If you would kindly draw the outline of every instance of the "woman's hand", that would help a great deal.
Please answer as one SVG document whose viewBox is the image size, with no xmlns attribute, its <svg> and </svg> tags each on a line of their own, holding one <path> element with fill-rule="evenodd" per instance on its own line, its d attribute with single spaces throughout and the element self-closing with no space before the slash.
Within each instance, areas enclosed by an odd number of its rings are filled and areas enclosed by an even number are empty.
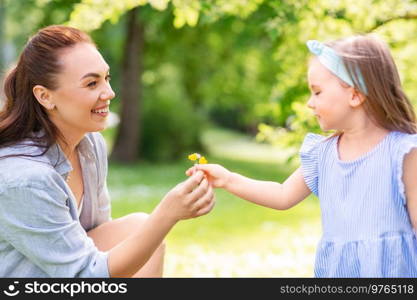
<svg viewBox="0 0 417 300">
<path fill-rule="evenodd" d="M 206 214 L 211 211 L 215 203 L 215 199 L 212 187 L 209 184 L 202 171 L 198 171 L 189 178 L 176 186 L 167 193 L 158 206 L 158 210 L 163 211 L 166 216 L 174 222 L 181 220 L 198 217 Z"/>
<path fill-rule="evenodd" d="M 199 171 L 203 171 L 206 175 L 211 186 L 215 188 L 225 188 L 231 177 L 232 173 L 228 170 L 220 165 L 216 164 L 197 164 L 191 168 L 186 171 L 186 175 L 189 176 L 193 175 L 195 172 Z"/>
<path fill-rule="evenodd" d="M 137 272 L 147 262 L 154 252 L 160 245 L 167 234 L 179 220 L 197 217 L 206 214 L 211 211 L 215 203 L 213 191 L 205 177 L 203 172 L 199 171 L 189 178 L 176 186 L 167 193 L 155 209 L 141 225 L 139 228 L 132 228 L 132 234 L 127 238 L 109 251 L 109 257 L 108 261 L 109 269 L 109 274 L 113 277 L 122 277 L 131 276 Z"/>
</svg>

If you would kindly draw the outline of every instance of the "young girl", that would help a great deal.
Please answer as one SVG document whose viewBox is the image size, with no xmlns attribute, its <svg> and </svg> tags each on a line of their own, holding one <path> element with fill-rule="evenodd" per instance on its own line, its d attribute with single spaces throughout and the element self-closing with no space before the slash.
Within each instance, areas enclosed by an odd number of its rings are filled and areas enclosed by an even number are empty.
<svg viewBox="0 0 417 300">
<path fill-rule="evenodd" d="M 0 115 L 0 277 L 158 277 L 163 275 L 163 238 L 179 220 L 205 215 L 213 208 L 214 200 L 212 190 L 201 171 L 168 192 L 153 212 L 148 216 L 142 213 L 134 213 L 115 220 L 110 219 L 110 202 L 106 185 L 107 167 L 107 156 L 104 139 L 97 131 L 104 130 L 109 110 L 109 104 L 115 95 L 110 85 L 109 67 L 88 35 L 74 28 L 62 26 L 51 26 L 41 30 L 27 42 L 16 66 L 5 79 L 4 89 L 7 100 L 5 108 Z"/>
<path fill-rule="evenodd" d="M 314 112 L 322 130 L 337 130 L 330 138 L 311 133 L 306 136 L 300 151 L 301 165 L 283 184 L 250 179 L 214 164 L 200 165 L 194 167 L 206 173 L 213 187 L 223 188 L 239 197 L 260 205 L 281 210 L 292 207 L 307 197 L 311 192 L 318 196 L 321 202 L 323 235 L 317 249 L 315 271 L 316 277 L 417 277 L 417 242 L 415 232 L 417 225 L 417 153 L 417 141 L 415 117 L 412 107 L 402 89 L 396 67 L 387 46 L 376 38 L 368 36 L 357 36 L 325 44 L 315 41 L 308 41 L 307 46 L 314 56 L 309 64 L 308 77 L 309 86 L 312 94 L 307 104 Z M 187 175 L 191 175 L 196 169 L 187 170 Z"/>
</svg>

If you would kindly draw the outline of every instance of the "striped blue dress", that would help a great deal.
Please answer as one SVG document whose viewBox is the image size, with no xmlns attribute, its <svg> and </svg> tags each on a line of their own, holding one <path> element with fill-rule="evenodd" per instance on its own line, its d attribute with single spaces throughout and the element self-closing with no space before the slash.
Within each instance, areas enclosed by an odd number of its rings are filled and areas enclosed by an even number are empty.
<svg viewBox="0 0 417 300">
<path fill-rule="evenodd" d="M 309 188 L 320 200 L 323 234 L 317 248 L 315 270 L 315 277 L 417 277 L 417 242 L 407 210 L 402 175 L 404 157 L 413 147 L 417 147 L 417 135 L 413 135 L 392 131 L 369 152 L 352 161 L 340 161 L 338 154 L 337 145 L 339 137 L 328 138 L 315 134 L 307 134 L 300 150 L 301 166 L 304 179 Z"/>
</svg>

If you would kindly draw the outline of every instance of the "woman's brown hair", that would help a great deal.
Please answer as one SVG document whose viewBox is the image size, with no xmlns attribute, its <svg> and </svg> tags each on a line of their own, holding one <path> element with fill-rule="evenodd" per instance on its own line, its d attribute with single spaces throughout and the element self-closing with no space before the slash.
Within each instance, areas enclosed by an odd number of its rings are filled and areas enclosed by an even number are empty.
<svg viewBox="0 0 417 300">
<path fill-rule="evenodd" d="M 330 42 L 327 45 L 335 50 L 342 58 L 347 69 L 354 81 L 355 89 L 361 92 L 365 97 L 364 108 L 368 114 L 374 121 L 378 125 L 390 131 L 398 131 L 411 134 L 417 133 L 416 118 L 413 107 L 408 98 L 403 90 L 397 68 L 390 52 L 388 45 L 381 40 L 371 35 L 361 35 Z M 363 80 L 366 87 L 366 91 L 361 90 L 358 75 L 358 71 L 362 74 Z"/>
<path fill-rule="evenodd" d="M 44 148 L 42 155 L 54 144 L 61 135 L 58 129 L 50 120 L 45 110 L 36 99 L 33 93 L 33 87 L 36 85 L 41 85 L 54 91 L 57 87 L 56 75 L 60 73 L 62 69 L 62 64 L 60 64 L 59 57 L 61 51 L 82 42 L 87 43 L 94 44 L 89 36 L 85 33 L 77 29 L 70 27 L 58 25 L 52 25 L 44 28 L 38 31 L 34 36 L 29 39 L 22 52 L 15 67 L 9 72 L 4 81 L 4 93 L 6 97 L 5 105 L 3 109 L 0 113 L 0 148 L 9 146 L 17 143 L 25 139 L 30 138 L 38 146 Z M 36 137 L 32 134 L 40 131 L 41 129 L 44 135 Z"/>
</svg>

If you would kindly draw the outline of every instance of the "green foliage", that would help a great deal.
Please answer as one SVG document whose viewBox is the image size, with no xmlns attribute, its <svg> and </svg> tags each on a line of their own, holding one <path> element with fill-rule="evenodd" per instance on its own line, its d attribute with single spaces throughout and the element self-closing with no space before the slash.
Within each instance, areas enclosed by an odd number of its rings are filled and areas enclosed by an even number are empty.
<svg viewBox="0 0 417 300">
<path fill-rule="evenodd" d="M 301 142 L 307 133 L 311 132 L 320 133 L 320 128 L 308 109 L 303 103 L 297 102 L 293 102 L 292 107 L 294 114 L 288 121 L 287 127 L 276 127 L 261 123 L 258 128 L 259 131 L 255 139 L 260 142 L 266 142 L 275 146 L 278 148 L 284 148 L 288 151 L 287 156 L 289 161 L 296 159 L 298 159 L 298 155 Z"/>
<path fill-rule="evenodd" d="M 146 59 L 146 74 L 153 78 L 158 77 L 158 66 L 165 63 L 173 64 L 182 78 L 179 84 L 183 85 L 186 95 L 193 105 L 201 109 L 215 121 L 222 125 L 243 130 L 253 131 L 256 127 L 259 120 L 270 120 L 277 124 L 282 124 L 286 118 L 279 119 L 280 115 L 277 111 L 268 109 L 277 99 L 270 97 L 270 90 L 275 81 L 275 74 L 280 68 L 279 64 L 270 64 L 274 51 L 274 44 L 265 33 L 264 28 L 257 25 L 260 19 L 265 20 L 273 15 L 268 7 L 262 7 L 244 22 L 239 18 L 229 16 L 219 20 L 215 23 L 208 23 L 203 15 L 200 24 L 194 28 L 182 28 L 176 31 L 169 22 L 159 23 L 152 21 L 158 18 L 147 18 L 146 50 L 149 54 Z M 158 88 L 157 83 L 152 86 L 148 85 L 147 89 Z"/>
<path fill-rule="evenodd" d="M 76 27 L 86 31 L 91 31 L 99 28 L 105 21 L 110 20 L 113 24 L 118 22 L 121 15 L 135 7 L 149 4 L 154 8 L 160 10 L 166 9 L 169 0 L 125 0 L 121 1 L 103 0 L 81 0 L 81 2 L 74 7 L 70 20 L 67 24 L 70 26 Z"/>
<path fill-rule="evenodd" d="M 140 147 L 141 157 L 150 160 L 172 160 L 184 157 L 187 152 L 197 152 L 202 150 L 199 134 L 204 124 L 204 120 L 202 116 L 194 110 L 184 94 L 179 84 L 175 73 L 176 69 L 168 65 L 163 67 L 163 71 L 164 77 L 159 80 L 157 89 L 148 90 L 145 96 L 143 111 L 143 121 L 141 124 L 142 134 L 141 132 L 142 140 Z"/>
<path fill-rule="evenodd" d="M 200 151 L 201 149 L 199 134 L 201 127 L 202 119 L 192 111 L 191 107 L 185 102 L 172 99 L 156 99 L 144 112 L 144 119 L 142 125 L 142 141 L 140 147 L 140 152 L 143 158 L 154 161 L 159 160 L 167 161 L 177 159 L 184 156 L 188 152 Z"/>
<path fill-rule="evenodd" d="M 205 12 L 209 19 L 213 21 L 224 15 L 235 15 L 245 18 L 257 9 L 259 4 L 265 0 L 207 0 L 203 1 L 187 0 L 122 0 L 115 1 L 109 0 L 81 0 L 81 2 L 75 6 L 68 24 L 87 31 L 91 31 L 99 28 L 105 21 L 109 20 L 115 24 L 123 14 L 134 7 L 147 5 L 148 4 L 157 10 L 162 11 L 166 9 L 171 2 L 173 8 L 172 12 L 174 16 L 173 24 L 177 29 L 187 25 L 194 27 L 198 22 L 201 12 Z"/>
<path fill-rule="evenodd" d="M 51 24 L 59 24 L 68 20 L 69 16 L 73 9 L 73 5 L 80 0 L 28 0 L 22 1 L 4 0 L 6 3 L 6 22 L 5 26 L 6 40 L 12 44 L 16 50 L 15 53 L 15 57 L 19 53 L 21 49 L 26 42 L 29 36 L 35 33 L 38 29 Z"/>
</svg>

